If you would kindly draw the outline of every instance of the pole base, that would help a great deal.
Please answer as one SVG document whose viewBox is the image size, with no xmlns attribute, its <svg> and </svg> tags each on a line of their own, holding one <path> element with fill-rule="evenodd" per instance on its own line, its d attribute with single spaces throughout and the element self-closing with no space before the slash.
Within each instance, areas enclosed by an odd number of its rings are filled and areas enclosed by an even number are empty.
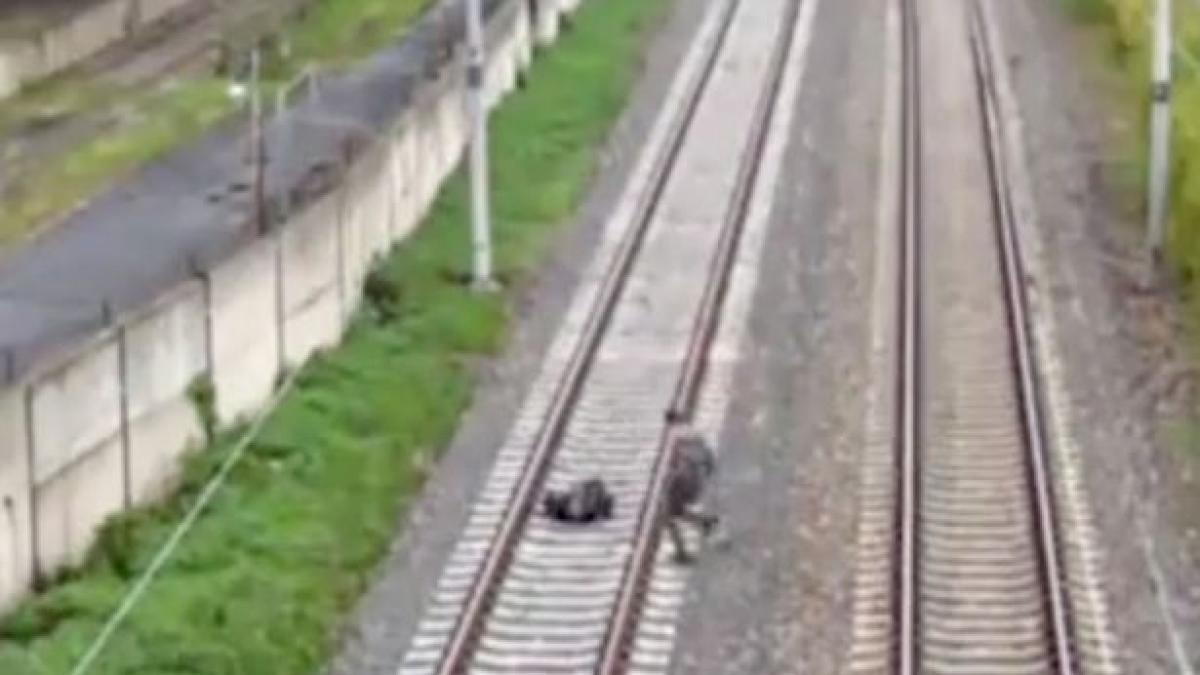
<svg viewBox="0 0 1200 675">
<path fill-rule="evenodd" d="M 470 287 L 474 292 L 487 294 L 500 292 L 503 287 L 493 278 L 477 278 L 472 281 Z"/>
</svg>

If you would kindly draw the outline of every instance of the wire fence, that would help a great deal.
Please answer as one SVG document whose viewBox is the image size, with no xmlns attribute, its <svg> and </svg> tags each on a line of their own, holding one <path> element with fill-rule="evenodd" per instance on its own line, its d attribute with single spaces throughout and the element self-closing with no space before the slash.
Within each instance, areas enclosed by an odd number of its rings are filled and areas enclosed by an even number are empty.
<svg viewBox="0 0 1200 675">
<path fill-rule="evenodd" d="M 5 387 L 13 385 L 48 351 L 56 345 L 77 335 L 81 332 L 95 329 L 111 324 L 115 315 L 113 303 L 105 299 L 87 298 L 79 296 L 58 296 L 39 290 L 35 293 L 24 290 L 0 288 L 0 317 L 7 313 L 20 314 L 31 308 L 35 314 L 54 315 L 53 330 L 31 331 L 30 336 L 10 335 L 5 343 L 0 343 L 0 386 Z M 11 327 L 16 331 L 20 331 L 23 325 L 15 321 Z M 1 308 L 6 305 L 11 308 L 7 311 Z"/>
</svg>

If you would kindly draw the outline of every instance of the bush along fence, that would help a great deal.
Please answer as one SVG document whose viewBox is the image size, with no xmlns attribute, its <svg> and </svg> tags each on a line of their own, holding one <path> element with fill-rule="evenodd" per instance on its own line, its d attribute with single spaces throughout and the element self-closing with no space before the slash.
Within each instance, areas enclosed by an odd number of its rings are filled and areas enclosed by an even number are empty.
<svg viewBox="0 0 1200 675">
<path fill-rule="evenodd" d="M 89 340 L 39 364 L 0 393 L 0 608 L 11 607 L 39 583 L 82 562 L 100 527 L 112 515 L 162 497 L 178 478 L 186 452 L 207 442 L 216 429 L 242 421 L 266 404 L 280 379 L 317 351 L 337 343 L 359 304 L 362 287 L 374 262 L 416 227 L 467 145 L 462 44 L 420 86 L 399 117 L 365 143 L 347 144 L 339 165 L 325 168 L 327 181 L 336 184 L 275 227 L 136 312 L 114 318 Z M 534 44 L 554 41 L 560 22 L 581 0 L 501 0 L 491 3 L 487 27 L 487 98 L 491 106 L 513 88 L 530 62 Z"/>
</svg>

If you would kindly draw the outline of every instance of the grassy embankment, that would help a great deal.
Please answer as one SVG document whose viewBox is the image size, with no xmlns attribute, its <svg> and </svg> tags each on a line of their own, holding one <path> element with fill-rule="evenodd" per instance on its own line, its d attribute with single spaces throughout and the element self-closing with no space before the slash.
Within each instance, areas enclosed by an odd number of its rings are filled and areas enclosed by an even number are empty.
<svg viewBox="0 0 1200 675">
<path fill-rule="evenodd" d="M 1172 273 L 1180 282 L 1194 360 L 1200 361 L 1200 191 L 1200 61 L 1200 3 L 1195 0 L 1176 1 L 1176 36 L 1178 52 L 1174 62 L 1174 102 L 1171 213 L 1166 252 Z M 1074 15 L 1100 29 L 1120 77 L 1123 100 L 1128 107 L 1118 113 L 1133 123 L 1132 133 L 1119 141 L 1128 147 L 1122 150 L 1128 169 L 1124 177 L 1143 208 L 1148 147 L 1151 61 L 1153 44 L 1152 29 L 1156 0 L 1063 0 Z M 1164 431 L 1170 445 L 1191 453 L 1200 453 L 1200 422 L 1194 419 L 1171 420 Z"/>
<path fill-rule="evenodd" d="M 49 110 L 55 117 L 106 110 L 116 111 L 117 122 L 103 133 L 61 154 L 35 160 L 0 199 L 0 248 L 14 243 L 45 226 L 146 163 L 195 138 L 236 109 L 227 92 L 228 81 L 218 76 L 180 78 L 148 91 L 132 91 L 75 75 L 66 75 L 41 84 L 0 105 L 0 134 L 11 133 L 44 117 Z M 281 27 L 281 35 L 292 47 L 289 59 L 272 58 L 265 85 L 268 90 L 295 74 L 306 64 L 343 62 L 374 51 L 401 33 L 431 0 L 314 0 L 314 5 L 299 22 Z"/>
<path fill-rule="evenodd" d="M 108 675 L 183 673 L 309 675 L 325 662 L 336 642 L 336 628 L 385 551 L 398 515 L 418 490 L 426 470 L 451 435 L 473 386 L 472 362 L 498 351 L 505 338 L 513 294 L 479 297 L 454 281 L 467 269 L 468 215 L 465 180 L 459 173 L 442 192 L 425 226 L 372 274 L 366 306 L 342 346 L 309 364 L 225 488 L 92 672 Z M 643 38 L 668 5 L 668 0 L 613 0 L 585 4 L 574 30 L 539 61 L 526 89 L 505 102 L 494 118 L 494 177 L 498 267 L 514 287 L 543 259 L 557 225 L 571 216 L 596 165 L 597 153 L 638 72 Z M 8 675 L 67 672 L 231 444 L 229 433 L 190 463 L 182 494 L 165 505 L 126 516 L 108 527 L 84 571 L 27 603 L 0 625 L 0 671 Z"/>
<path fill-rule="evenodd" d="M 1193 57 L 1179 56 L 1175 59 L 1175 89 L 1173 167 L 1173 215 L 1168 243 L 1168 255 L 1173 266 L 1189 288 L 1200 279 L 1200 63 L 1190 59 L 1200 56 L 1200 4 L 1194 0 L 1176 2 L 1176 37 L 1181 53 Z M 1148 132 L 1152 38 L 1151 26 L 1156 0 L 1062 0 L 1073 13 L 1082 20 L 1103 27 L 1115 63 L 1133 95 L 1129 97 L 1130 109 L 1124 112 L 1135 121 L 1135 137 L 1129 159 L 1137 168 L 1138 190 L 1142 188 Z"/>
</svg>

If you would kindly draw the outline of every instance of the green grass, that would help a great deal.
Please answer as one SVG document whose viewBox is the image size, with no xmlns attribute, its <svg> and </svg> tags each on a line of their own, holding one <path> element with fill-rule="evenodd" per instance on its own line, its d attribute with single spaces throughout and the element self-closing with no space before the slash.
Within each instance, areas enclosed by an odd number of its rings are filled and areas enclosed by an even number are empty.
<svg viewBox="0 0 1200 675">
<path fill-rule="evenodd" d="M 139 167 L 194 139 L 235 109 L 221 79 L 209 77 L 181 80 L 156 92 L 129 91 L 68 75 L 43 82 L 12 100 L 0 103 L 0 133 L 10 133 L 46 114 L 65 115 L 118 107 L 129 112 L 113 129 L 59 156 L 44 160 L 24 172 L 14 187 L 4 196 L 0 210 L 0 247 L 12 244 L 47 225 Z M 305 65 L 339 66 L 359 59 L 401 36 L 432 0 L 316 0 L 300 20 L 283 27 L 281 36 L 292 46 L 289 59 L 269 58 L 267 76 L 279 82 L 292 78 Z M 247 26 L 243 31 L 262 31 L 262 26 Z"/>
<path fill-rule="evenodd" d="M 1072 14 L 1100 27 L 1114 60 L 1113 67 L 1123 81 L 1120 100 L 1114 102 L 1133 129 L 1129 139 L 1119 139 L 1121 158 L 1136 175 L 1134 179 L 1140 200 L 1144 200 L 1145 172 L 1147 163 L 1152 37 L 1149 23 L 1152 19 L 1156 0 L 1061 0 Z M 1200 66 L 1176 57 L 1174 88 L 1173 168 L 1172 217 L 1167 250 L 1174 268 L 1187 286 L 1200 275 Z M 1200 6 L 1191 1 L 1176 4 L 1175 24 L 1177 45 L 1195 56 L 1200 56 Z"/>
<path fill-rule="evenodd" d="M 48 162 L 30 167 L 5 197 L 0 216 L 0 244 L 18 239 L 48 220 L 62 214 L 93 195 L 100 189 L 151 160 L 198 136 L 233 109 L 222 81 L 210 79 L 191 82 L 166 91 L 140 97 L 131 107 L 136 120 L 113 132 L 101 135 Z"/>
<path fill-rule="evenodd" d="M 1110 20 L 1114 17 L 1110 0 L 1062 0 L 1069 12 L 1075 17 L 1088 22 L 1096 22 Z"/>
<path fill-rule="evenodd" d="M 1172 168 L 1171 217 L 1165 250 L 1175 277 L 1181 284 L 1181 301 L 1193 360 L 1200 360 L 1200 64 L 1179 55 L 1175 60 L 1173 91 Z M 1157 0 L 1063 0 L 1074 13 L 1099 25 L 1110 45 L 1122 91 L 1112 102 L 1132 127 L 1127 138 L 1116 139 L 1117 153 L 1128 168 L 1126 179 L 1139 209 L 1134 220 L 1141 228 L 1140 216 L 1144 212 L 1148 147 L 1152 37 L 1150 24 Z M 1200 58 L 1200 5 L 1189 0 L 1175 4 L 1175 35 L 1178 47 L 1191 54 L 1192 59 Z M 1185 456 L 1194 456 L 1200 445 L 1200 426 L 1194 419 L 1169 423 L 1162 436 L 1167 445 L 1185 450 Z"/>
<path fill-rule="evenodd" d="M 311 61 L 330 63 L 343 63 L 363 57 L 381 48 L 400 35 L 398 28 L 408 26 L 433 0 L 326 0 L 315 4 L 299 24 L 287 33 L 291 44 L 293 66 Z"/>
<path fill-rule="evenodd" d="M 396 518 L 415 496 L 430 465 L 450 437 L 472 393 L 475 362 L 497 352 L 505 341 L 515 292 L 544 258 L 558 225 L 571 217 L 597 164 L 597 153 L 639 70 L 642 39 L 668 5 L 668 0 L 612 0 L 585 4 L 573 30 L 538 63 L 527 88 L 504 103 L 493 119 L 497 264 L 510 289 L 501 295 L 479 296 L 456 281 L 468 270 L 469 232 L 465 179 L 457 173 L 439 196 L 424 226 L 370 276 L 363 311 L 341 347 L 311 363 L 183 546 L 92 672 L 99 674 L 307 675 L 317 671 L 336 647 L 338 624 L 363 590 L 392 537 Z M 67 672 L 230 446 L 230 434 L 191 460 L 180 495 L 164 506 L 128 514 L 107 526 L 85 568 L 27 603 L 0 624 L 0 672 L 11 675 Z"/>
</svg>

